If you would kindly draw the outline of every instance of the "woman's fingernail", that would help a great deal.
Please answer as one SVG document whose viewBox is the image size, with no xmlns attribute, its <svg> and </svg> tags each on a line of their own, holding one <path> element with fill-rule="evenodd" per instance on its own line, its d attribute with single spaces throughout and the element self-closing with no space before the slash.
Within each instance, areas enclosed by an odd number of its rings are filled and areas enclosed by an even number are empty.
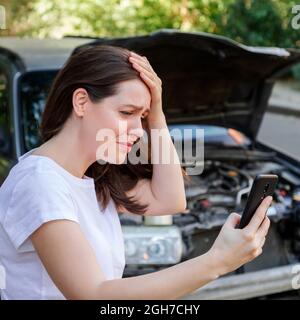
<svg viewBox="0 0 300 320">
<path fill-rule="evenodd" d="M 268 203 L 271 204 L 273 199 L 272 198 L 270 195 L 269 198 Z"/>
</svg>

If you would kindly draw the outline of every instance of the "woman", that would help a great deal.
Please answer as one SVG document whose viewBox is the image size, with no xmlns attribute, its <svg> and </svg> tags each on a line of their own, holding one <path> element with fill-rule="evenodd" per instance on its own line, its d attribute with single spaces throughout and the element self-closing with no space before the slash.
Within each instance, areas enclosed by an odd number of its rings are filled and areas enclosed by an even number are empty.
<svg viewBox="0 0 300 320">
<path fill-rule="evenodd" d="M 227 220 L 211 249 L 203 255 L 151 274 L 121 279 L 125 263 L 124 247 L 118 211 L 144 215 L 158 215 L 173 214 L 184 211 L 186 204 L 184 185 L 184 173 L 178 160 L 166 165 L 158 163 L 140 164 L 124 163 L 133 145 L 141 142 L 144 130 L 148 133 L 162 128 L 164 137 L 161 148 L 152 141 L 150 158 L 159 156 L 159 150 L 169 150 L 175 161 L 178 157 L 168 131 L 162 107 L 162 84 L 146 58 L 122 48 L 104 45 L 85 48 L 72 55 L 56 77 L 47 101 L 40 128 L 43 144 L 23 155 L 12 169 L 0 190 L 0 237 L 1 245 L 0 262 L 6 271 L 6 288 L 1 291 L 2 299 L 176 299 L 235 269 L 258 256 L 262 251 L 270 221 L 264 215 L 273 198 L 265 199 L 247 227 L 241 230 L 235 228 L 241 218 L 233 212 Z M 104 141 L 103 136 L 111 138 Z"/>
</svg>

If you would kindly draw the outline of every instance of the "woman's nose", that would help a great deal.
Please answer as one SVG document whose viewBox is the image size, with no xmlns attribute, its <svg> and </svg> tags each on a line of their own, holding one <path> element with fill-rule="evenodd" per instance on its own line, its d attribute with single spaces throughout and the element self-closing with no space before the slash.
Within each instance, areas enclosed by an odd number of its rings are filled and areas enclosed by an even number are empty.
<svg viewBox="0 0 300 320">
<path fill-rule="evenodd" d="M 134 135 L 138 138 L 141 138 L 143 136 L 144 132 L 144 131 L 141 120 L 140 118 L 139 120 L 134 122 L 128 129 L 130 135 Z"/>
</svg>

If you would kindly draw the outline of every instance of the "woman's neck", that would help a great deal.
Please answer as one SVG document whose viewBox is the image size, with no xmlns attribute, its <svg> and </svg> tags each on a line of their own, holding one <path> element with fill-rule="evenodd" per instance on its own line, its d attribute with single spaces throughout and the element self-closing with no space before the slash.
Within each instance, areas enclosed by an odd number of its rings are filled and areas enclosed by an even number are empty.
<svg viewBox="0 0 300 320">
<path fill-rule="evenodd" d="M 86 151 L 83 143 L 78 144 L 78 141 L 81 141 L 78 136 L 80 136 L 75 132 L 71 132 L 67 130 L 61 130 L 58 134 L 53 137 L 36 149 L 32 154 L 46 156 L 51 158 L 66 170 L 76 177 L 83 178 L 84 174 L 88 168 L 95 160 L 90 157 L 87 149 Z"/>
</svg>

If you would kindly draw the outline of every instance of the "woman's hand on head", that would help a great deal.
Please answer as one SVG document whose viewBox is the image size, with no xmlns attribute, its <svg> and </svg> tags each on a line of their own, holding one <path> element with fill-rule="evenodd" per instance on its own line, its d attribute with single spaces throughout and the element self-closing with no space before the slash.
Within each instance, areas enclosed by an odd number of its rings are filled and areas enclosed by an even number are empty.
<svg viewBox="0 0 300 320">
<path fill-rule="evenodd" d="M 131 51 L 130 54 L 129 60 L 134 68 L 139 72 L 141 78 L 149 88 L 151 95 L 151 102 L 150 111 L 146 119 L 151 122 L 152 121 L 154 122 L 158 120 L 162 117 L 164 118 L 162 107 L 162 82 L 153 69 L 149 61 L 145 56 L 141 56 Z"/>
<path fill-rule="evenodd" d="M 261 204 L 257 209 L 249 224 L 245 228 L 241 229 L 236 228 L 240 221 L 240 215 L 233 213 L 228 217 L 212 247 L 208 253 L 216 262 L 220 271 L 220 275 L 233 271 L 248 262 L 252 260 L 261 254 L 262 250 L 270 224 L 270 219 L 266 216 L 266 212 L 272 201 L 272 197 L 269 196 L 263 200 Z"/>
</svg>

